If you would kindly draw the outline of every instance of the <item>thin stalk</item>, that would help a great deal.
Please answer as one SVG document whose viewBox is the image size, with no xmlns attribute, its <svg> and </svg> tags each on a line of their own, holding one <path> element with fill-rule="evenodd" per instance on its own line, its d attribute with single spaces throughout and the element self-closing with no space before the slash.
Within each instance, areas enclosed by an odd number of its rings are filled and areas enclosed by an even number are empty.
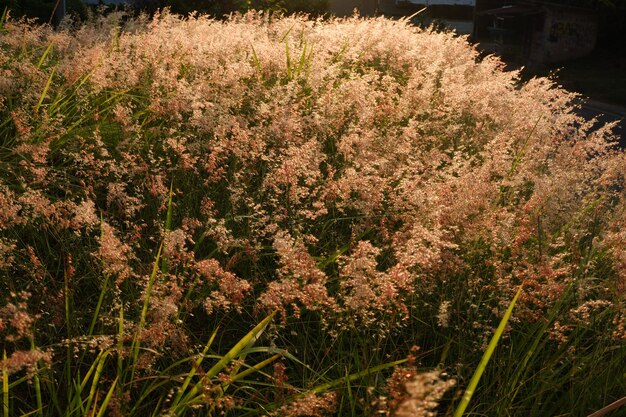
<svg viewBox="0 0 626 417">
<path fill-rule="evenodd" d="M 396 361 L 390 362 L 372 367 L 356 373 L 316 386 L 307 391 L 311 393 L 322 393 L 338 387 L 344 384 L 379 372 L 383 370 L 397 366 L 406 362 L 408 359 L 402 359 Z M 301 398 L 305 394 L 300 394 L 297 398 Z"/>
<path fill-rule="evenodd" d="M 9 385 L 8 374 L 7 359 L 6 350 L 3 350 L 2 367 L 2 383 L 3 413 L 3 417 L 9 417 Z"/>
<path fill-rule="evenodd" d="M 166 218 L 165 227 L 165 242 L 169 236 L 171 231 L 172 215 L 172 205 L 173 183 L 173 178 L 170 185 L 168 201 Z M 165 275 L 168 271 L 168 266 L 167 259 L 163 258 L 161 261 L 161 270 Z"/>
<path fill-rule="evenodd" d="M 67 269 L 64 272 L 64 310 L 66 325 L 66 331 L 68 340 L 66 352 L 65 375 L 67 382 L 67 386 L 68 392 L 72 392 L 72 387 L 71 380 L 72 382 L 71 374 L 72 352 L 73 348 L 71 340 L 71 335 L 70 306 L 69 283 L 69 279 Z"/>
<path fill-rule="evenodd" d="M 108 274 L 105 274 L 105 278 L 102 289 L 101 289 L 99 297 L 94 314 L 88 332 L 88 336 L 91 336 L 93 333 L 99 312 L 101 308 L 106 290 L 108 284 L 109 278 Z M 103 223 L 103 219 L 101 214 L 101 238 L 105 230 L 102 228 Z"/>
<path fill-rule="evenodd" d="M 5 30 L 4 26 L 8 16 L 9 10 L 8 6 L 5 6 L 3 12 L 1 16 L 0 14 L 0 31 L 4 31 Z"/>
<path fill-rule="evenodd" d="M 52 49 L 53 47 L 53 42 L 50 42 L 44 52 L 36 65 L 36 69 L 40 69 L 45 59 Z"/>
<path fill-rule="evenodd" d="M 220 372 L 247 347 L 256 341 L 277 312 L 275 311 L 258 324 L 247 334 L 207 372 L 180 401 L 177 405 L 170 408 L 173 415 L 180 415 L 184 408 L 191 404 L 196 398 L 207 380 L 213 378 Z"/>
<path fill-rule="evenodd" d="M 522 291 L 522 286 L 520 285 L 519 289 L 510 304 L 487 348 L 464 393 L 462 399 L 453 416 L 454 417 L 459 417 L 463 416 L 465 410 L 469 404 L 484 371 L 502 335 L 510 317 L 517 300 Z"/>
<path fill-rule="evenodd" d="M 263 361 L 258 363 L 251 367 L 230 377 L 228 382 L 223 384 L 222 387 L 223 391 L 225 391 L 229 385 L 236 381 L 240 380 L 253 373 L 258 371 L 262 369 L 271 363 L 284 356 L 280 354 L 276 354 L 271 357 Z"/>
<path fill-rule="evenodd" d="M 92 404 L 94 404 L 94 400 L 97 390 L 98 385 L 109 351 L 101 351 L 96 360 L 97 364 L 91 386 L 85 409 L 90 410 Z M 87 378 L 85 378 L 86 383 Z"/>
<path fill-rule="evenodd" d="M 55 74 L 56 68 L 52 70 L 40 97 L 40 98 L 35 108 L 34 112 L 37 113 L 43 102 L 51 85 L 52 81 L 53 78 Z"/>
<path fill-rule="evenodd" d="M 108 392 L 106 396 L 96 417 L 103 417 L 105 414 L 108 404 L 110 401 L 118 381 L 118 378 L 116 378 L 113 383 Z"/>
<path fill-rule="evenodd" d="M 102 305 L 105 293 L 108 285 L 109 279 L 109 275 L 105 273 L 105 278 L 102 289 L 100 293 L 98 301 L 88 332 L 88 336 L 92 336 L 99 313 L 100 310 Z"/>
<path fill-rule="evenodd" d="M 118 378 L 122 375 L 123 371 L 123 344 L 124 322 L 124 308 L 122 304 L 120 304 L 120 308 L 118 326 L 118 333 L 117 338 L 118 336 L 117 351 L 117 376 Z"/>
<path fill-rule="evenodd" d="M 41 415 L 42 415 L 43 405 L 41 391 L 41 387 L 39 375 L 39 362 L 35 366 L 35 371 L 33 377 L 33 383 L 35 390 L 36 403 L 37 409 L 34 411 Z M 34 339 L 31 339 L 31 350 L 35 350 L 35 346 Z"/>
<path fill-rule="evenodd" d="M 288 39 L 285 43 L 286 53 L 286 62 L 287 76 L 287 80 L 291 80 L 292 78 L 291 59 Z"/>
<path fill-rule="evenodd" d="M 565 290 L 556 305 L 553 306 L 546 319 L 538 328 L 532 343 L 521 362 L 517 367 L 516 371 L 510 378 L 510 386 L 514 387 L 513 392 L 506 395 L 506 399 L 509 406 L 513 403 L 524 383 L 519 383 L 524 379 L 529 370 L 528 365 L 530 361 L 536 353 L 540 351 L 547 342 L 546 331 L 551 326 L 561 309 L 561 305 L 565 303 L 565 299 L 570 295 L 574 285 L 572 282 Z"/>
<path fill-rule="evenodd" d="M 136 368 L 141 341 L 141 333 L 145 325 L 148 308 L 152 290 L 158 274 L 160 257 L 163 247 L 163 243 L 161 243 L 158 250 L 151 275 L 149 279 L 144 302 L 140 317 L 140 321 L 131 346 L 132 356 L 131 380 L 134 379 L 134 375 Z"/>
<path fill-rule="evenodd" d="M 258 75 L 258 76 L 261 81 L 262 77 L 262 71 L 261 64 L 255 49 L 253 45 L 252 47 L 252 54 L 254 67 L 256 68 Z"/>
<path fill-rule="evenodd" d="M 218 330 L 216 329 L 213 333 L 209 339 L 202 352 L 198 357 L 194 363 L 191 369 L 187 375 L 172 404 L 172 408 L 175 408 L 181 400 L 182 396 L 187 389 L 193 377 L 203 361 L 208 350 L 212 344 L 217 334 Z"/>
</svg>

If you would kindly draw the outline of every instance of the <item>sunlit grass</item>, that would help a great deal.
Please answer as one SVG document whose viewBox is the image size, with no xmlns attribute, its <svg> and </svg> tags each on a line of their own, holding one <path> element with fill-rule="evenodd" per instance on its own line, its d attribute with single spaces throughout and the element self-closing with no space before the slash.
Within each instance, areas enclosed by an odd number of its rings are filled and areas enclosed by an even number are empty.
<svg viewBox="0 0 626 417">
<path fill-rule="evenodd" d="M 203 17 L 183 19 L 164 13 L 150 21 L 108 16 L 65 32 L 0 18 L 0 279 L 0 339 L 2 343 L 2 416 L 263 416 L 330 415 L 351 416 L 584 416 L 620 399 L 626 389 L 624 287 L 624 154 L 613 146 L 610 132 L 596 131 L 572 114 L 574 97 L 541 78 L 523 86 L 494 59 L 480 61 L 465 40 L 383 19 L 311 20 L 254 13 L 219 22 Z"/>
</svg>

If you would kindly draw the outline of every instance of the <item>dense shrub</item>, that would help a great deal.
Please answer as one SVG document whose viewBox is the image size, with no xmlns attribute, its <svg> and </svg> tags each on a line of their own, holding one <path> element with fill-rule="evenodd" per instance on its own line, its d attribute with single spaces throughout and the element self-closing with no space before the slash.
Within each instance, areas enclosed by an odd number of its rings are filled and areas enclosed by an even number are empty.
<svg viewBox="0 0 626 417">
<path fill-rule="evenodd" d="M 54 397 L 45 416 L 72 409 L 71 394 L 91 366 L 101 365 L 85 412 L 110 393 L 108 407 L 122 415 L 146 415 L 170 407 L 189 367 L 185 362 L 221 327 L 210 352 L 223 354 L 268 313 L 279 312 L 263 338 L 268 356 L 285 349 L 272 375 L 259 373 L 236 390 L 226 391 L 225 379 L 201 379 L 204 410 L 228 409 L 235 415 L 264 413 L 261 403 L 286 415 L 375 414 L 377 406 L 393 416 L 419 409 L 424 416 L 456 401 L 440 372 L 418 373 L 415 367 L 398 368 L 387 384 L 393 401 L 370 403 L 387 385 L 373 373 L 338 383 L 310 391 L 303 389 L 408 356 L 412 345 L 421 345 L 420 363 L 445 370 L 462 385 L 466 382 L 499 318 L 520 284 L 525 286 L 501 356 L 497 357 L 476 410 L 491 415 L 549 415 L 556 409 L 580 416 L 623 392 L 626 266 L 625 156 L 615 147 L 609 126 L 597 128 L 573 114 L 576 97 L 541 78 L 522 84 L 492 56 L 481 60 L 465 39 L 384 19 L 311 20 L 252 13 L 221 22 L 202 17 L 182 19 L 169 13 L 120 23 L 115 13 L 93 23 L 56 32 L 17 21 L 3 22 L 0 46 L 0 335 L 6 355 L 1 371 L 15 382 L 26 371 L 36 382 L 11 385 L 11 411 L 19 415 Z M 175 414 L 200 415 L 201 411 L 173 409 Z M 236 376 L 241 362 L 225 370 Z M 594 381 L 593 395 L 584 395 Z"/>
</svg>

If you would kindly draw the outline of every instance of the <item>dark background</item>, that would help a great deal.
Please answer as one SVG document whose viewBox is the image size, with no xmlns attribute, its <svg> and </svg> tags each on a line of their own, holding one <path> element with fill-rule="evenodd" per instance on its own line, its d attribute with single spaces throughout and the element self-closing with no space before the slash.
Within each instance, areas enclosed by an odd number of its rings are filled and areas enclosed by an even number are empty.
<svg viewBox="0 0 626 417">
<path fill-rule="evenodd" d="M 151 13 L 165 7 L 169 7 L 173 13 L 186 15 L 192 12 L 207 13 L 219 18 L 233 12 L 243 12 L 250 9 L 260 9 L 280 11 L 287 13 L 301 12 L 315 14 L 321 14 L 327 11 L 328 4 L 327 0 L 129 0 L 130 7 L 135 11 L 144 11 Z M 25 16 L 36 19 L 40 23 L 47 23 L 52 22 L 52 14 L 57 0 L 0 0 L 0 11 L 7 7 L 14 18 Z M 66 0 L 67 13 L 82 19 L 87 18 L 89 9 L 95 7 L 85 4 L 80 0 Z"/>
</svg>

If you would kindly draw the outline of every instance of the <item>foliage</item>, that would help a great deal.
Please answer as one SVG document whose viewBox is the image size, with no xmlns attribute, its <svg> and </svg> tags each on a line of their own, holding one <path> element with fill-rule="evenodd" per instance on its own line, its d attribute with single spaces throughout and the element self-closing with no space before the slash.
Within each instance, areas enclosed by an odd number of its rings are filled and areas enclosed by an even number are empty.
<svg viewBox="0 0 626 417">
<path fill-rule="evenodd" d="M 625 390 L 626 288 L 626 160 L 608 126 L 597 127 L 572 113 L 578 98 L 542 78 L 523 84 L 494 57 L 481 60 L 465 39 L 382 18 L 316 20 L 263 13 L 236 14 L 221 22 L 202 15 L 182 18 L 165 12 L 134 19 L 115 13 L 57 31 L 18 20 L 0 19 L 0 328 L 3 413 L 7 415 L 231 415 L 416 415 L 451 414 L 460 399 L 450 387 L 465 387 L 520 284 L 525 286 L 467 410 L 471 414 L 520 416 L 585 415 L 620 397 Z"/>
</svg>

